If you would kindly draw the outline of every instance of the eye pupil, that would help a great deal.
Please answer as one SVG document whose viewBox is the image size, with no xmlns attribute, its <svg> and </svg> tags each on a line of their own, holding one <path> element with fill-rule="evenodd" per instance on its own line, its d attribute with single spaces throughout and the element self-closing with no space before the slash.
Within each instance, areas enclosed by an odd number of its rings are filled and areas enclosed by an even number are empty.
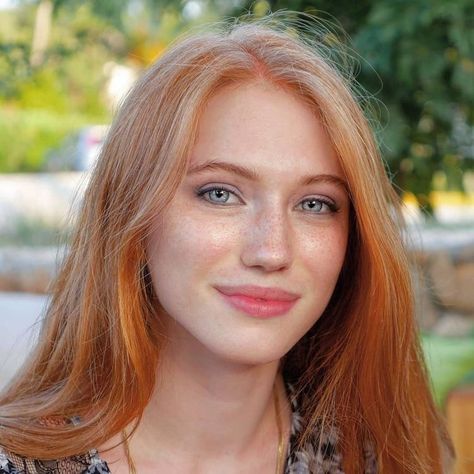
<svg viewBox="0 0 474 474">
<path fill-rule="evenodd" d="M 310 209 L 320 211 L 322 208 L 323 204 L 320 200 L 314 199 L 307 201 L 308 205 L 308 206 Z"/>
<path fill-rule="evenodd" d="M 215 189 L 211 191 L 211 195 L 212 193 L 216 198 L 220 200 L 220 199 L 225 198 L 222 200 L 226 201 L 228 196 L 228 192 L 223 189 Z"/>
</svg>

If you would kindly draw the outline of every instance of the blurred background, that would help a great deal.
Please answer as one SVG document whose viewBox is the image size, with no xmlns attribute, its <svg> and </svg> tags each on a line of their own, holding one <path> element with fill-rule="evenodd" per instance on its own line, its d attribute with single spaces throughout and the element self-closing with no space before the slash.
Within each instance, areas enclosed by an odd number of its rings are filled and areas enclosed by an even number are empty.
<svg viewBox="0 0 474 474">
<path fill-rule="evenodd" d="M 356 79 L 364 87 L 363 104 L 372 123 L 395 188 L 403 199 L 408 226 L 407 240 L 417 263 L 417 316 L 436 401 L 446 415 L 460 457 L 458 472 L 474 473 L 474 2 L 470 0 L 307 0 L 255 1 L 233 0 L 0 0 L 0 330 L 7 347 L 0 359 L 0 386 L 4 385 L 18 367 L 34 340 L 58 257 L 66 248 L 75 211 L 113 116 L 123 97 L 143 70 L 154 61 L 179 34 L 202 24 L 249 12 L 259 16 L 282 9 L 311 13 L 326 23 L 325 42 L 346 45 Z"/>
</svg>

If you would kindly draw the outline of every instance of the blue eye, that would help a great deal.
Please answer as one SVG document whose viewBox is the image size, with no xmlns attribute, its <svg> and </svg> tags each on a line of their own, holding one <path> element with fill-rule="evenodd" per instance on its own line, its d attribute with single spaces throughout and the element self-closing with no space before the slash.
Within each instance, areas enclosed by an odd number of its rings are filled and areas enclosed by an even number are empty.
<svg viewBox="0 0 474 474">
<path fill-rule="evenodd" d="M 227 204 L 231 196 L 236 196 L 233 192 L 222 187 L 213 187 L 211 188 L 207 188 L 197 191 L 197 196 L 209 202 L 219 204 Z"/>
<path fill-rule="evenodd" d="M 196 195 L 201 199 L 212 204 L 228 205 L 241 202 L 239 197 L 232 191 L 221 186 L 215 186 L 197 190 L 196 191 Z M 331 200 L 319 197 L 312 197 L 301 201 L 298 206 L 301 206 L 302 210 L 316 215 L 323 214 L 329 214 L 339 211 L 338 206 Z M 233 197 L 235 201 L 231 201 Z"/>
<path fill-rule="evenodd" d="M 311 199 L 306 199 L 301 202 L 302 208 L 316 214 L 323 214 L 337 212 L 338 210 L 336 204 L 331 201 L 325 199 L 319 198 L 309 198 Z M 305 209 L 305 203 L 308 203 L 308 205 Z"/>
</svg>

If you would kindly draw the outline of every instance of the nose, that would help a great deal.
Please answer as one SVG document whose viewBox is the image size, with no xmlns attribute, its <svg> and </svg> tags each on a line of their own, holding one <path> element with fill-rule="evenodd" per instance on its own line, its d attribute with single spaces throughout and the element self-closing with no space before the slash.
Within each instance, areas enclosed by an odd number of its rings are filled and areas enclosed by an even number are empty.
<svg viewBox="0 0 474 474">
<path fill-rule="evenodd" d="M 291 236 L 291 228 L 283 211 L 272 209 L 258 213 L 244 232 L 244 246 L 241 253 L 241 262 L 248 267 L 257 267 L 268 272 L 282 270 L 289 267 L 292 259 Z"/>
</svg>

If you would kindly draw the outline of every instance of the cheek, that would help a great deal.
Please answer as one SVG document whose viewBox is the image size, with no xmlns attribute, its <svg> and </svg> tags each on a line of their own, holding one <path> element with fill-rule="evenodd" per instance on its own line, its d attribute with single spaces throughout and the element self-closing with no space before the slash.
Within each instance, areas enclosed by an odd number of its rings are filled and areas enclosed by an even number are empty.
<svg viewBox="0 0 474 474">
<path fill-rule="evenodd" d="M 307 234 L 305 239 L 300 244 L 300 253 L 309 270 L 311 275 L 314 275 L 320 278 L 328 278 L 330 282 L 338 277 L 344 261 L 347 245 L 348 236 L 347 233 L 347 226 L 344 221 L 339 225 L 334 227 L 317 229 L 309 235 Z"/>
<path fill-rule="evenodd" d="M 229 249 L 234 248 L 238 239 L 238 229 L 233 228 L 228 222 L 211 221 L 201 216 L 190 216 L 176 211 L 166 215 L 161 221 L 159 227 L 151 236 L 147 245 L 147 254 L 154 285 L 158 290 L 165 286 L 182 287 L 186 285 L 191 285 L 204 276 L 205 270 L 212 264 L 228 253 Z"/>
<path fill-rule="evenodd" d="M 293 344 L 303 336 L 316 322 L 320 318 L 327 306 L 335 289 L 345 258 L 347 242 L 347 233 L 344 227 L 339 230 L 331 229 L 318 229 L 304 240 L 304 244 L 300 244 L 299 261 L 301 272 L 297 273 L 302 279 L 307 297 L 302 306 L 301 318 L 298 325 L 294 327 L 295 331 L 292 340 Z"/>
</svg>

